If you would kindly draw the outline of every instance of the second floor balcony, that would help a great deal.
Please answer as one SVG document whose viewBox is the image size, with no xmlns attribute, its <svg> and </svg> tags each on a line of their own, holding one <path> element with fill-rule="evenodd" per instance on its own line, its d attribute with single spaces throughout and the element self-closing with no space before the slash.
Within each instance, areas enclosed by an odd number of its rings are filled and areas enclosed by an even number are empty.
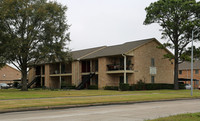
<svg viewBox="0 0 200 121">
<path fill-rule="evenodd" d="M 107 74 L 121 74 L 125 72 L 124 67 L 123 65 L 117 64 L 108 64 L 107 67 Z M 127 65 L 126 68 L 126 73 L 128 73 L 132 74 L 134 72 L 133 69 L 133 64 L 129 64 L 131 65 Z"/>
<path fill-rule="evenodd" d="M 71 64 L 57 63 L 55 64 L 51 64 L 50 67 L 50 76 L 66 76 L 71 75 L 72 71 Z"/>
<path fill-rule="evenodd" d="M 108 64 L 107 67 L 108 72 L 109 71 L 120 70 L 124 70 L 124 65 L 118 64 Z M 130 64 L 126 66 L 126 70 L 133 70 L 133 64 Z"/>
</svg>

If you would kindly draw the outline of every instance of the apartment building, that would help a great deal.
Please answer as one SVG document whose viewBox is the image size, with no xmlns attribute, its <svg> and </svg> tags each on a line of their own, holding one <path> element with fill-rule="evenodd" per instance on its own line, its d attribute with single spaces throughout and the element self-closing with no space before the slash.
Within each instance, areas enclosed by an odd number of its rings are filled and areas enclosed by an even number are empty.
<svg viewBox="0 0 200 121">
<path fill-rule="evenodd" d="M 140 80 L 146 83 L 166 83 L 173 84 L 173 69 L 174 65 L 173 62 L 163 58 L 163 54 L 171 53 L 166 49 L 160 49 L 156 48 L 161 44 L 154 38 L 149 39 L 141 40 L 129 42 L 119 45 L 111 46 L 104 46 L 100 47 L 81 50 L 72 52 L 73 61 L 66 63 L 59 62 L 55 63 L 44 63 L 36 65 L 32 67 L 29 73 L 29 82 L 33 82 L 37 79 L 37 84 L 41 86 L 45 86 L 49 88 L 61 88 L 70 85 L 74 85 L 78 87 L 86 88 L 90 85 L 98 85 L 99 90 L 107 86 L 117 86 L 121 83 L 136 84 Z"/>
<path fill-rule="evenodd" d="M 13 83 L 13 80 L 20 80 L 21 78 L 21 72 L 18 70 L 8 65 L 3 66 L 5 67 L 0 68 L 0 83 Z"/>
<path fill-rule="evenodd" d="M 184 62 L 180 64 L 179 65 L 179 79 L 181 79 L 184 83 L 189 84 L 191 84 L 191 63 L 189 62 Z M 193 80 L 194 84 L 193 82 L 194 85 L 194 88 L 197 88 L 199 86 L 200 74 L 200 60 L 196 59 L 193 64 L 193 70 L 194 68 L 193 72 L 193 76 L 194 82 Z"/>
</svg>

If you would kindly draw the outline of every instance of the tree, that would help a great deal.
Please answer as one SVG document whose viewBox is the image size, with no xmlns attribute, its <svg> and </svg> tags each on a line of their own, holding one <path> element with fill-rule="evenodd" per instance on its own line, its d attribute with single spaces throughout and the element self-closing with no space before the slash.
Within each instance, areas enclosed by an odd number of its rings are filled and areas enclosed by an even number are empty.
<svg viewBox="0 0 200 121">
<path fill-rule="evenodd" d="M 174 59 L 174 88 L 178 90 L 178 64 L 182 62 L 187 59 L 189 57 L 184 55 L 186 54 L 182 54 L 186 51 L 186 46 L 191 42 L 192 38 L 192 30 L 194 30 L 200 27 L 200 21 L 199 17 L 200 9 L 200 2 L 196 2 L 195 0 L 159 0 L 156 2 L 152 3 L 145 9 L 147 13 L 146 16 L 144 23 L 146 25 L 154 23 L 158 23 L 162 28 L 161 33 L 162 31 L 162 39 L 166 39 L 168 41 L 162 45 L 164 46 L 162 47 L 168 47 L 166 48 L 174 49 L 174 55 L 165 55 L 165 57 L 172 59 Z M 195 40 L 197 37 L 197 30 L 194 37 Z"/>
<path fill-rule="evenodd" d="M 67 9 L 67 7 L 57 3 L 58 2 L 47 2 L 47 0 L 1 0 L 0 3 L 0 61 L 1 65 L 6 63 L 10 63 L 14 65 L 21 71 L 22 75 L 22 89 L 23 91 L 27 90 L 27 76 L 28 68 L 29 64 L 35 64 L 43 60 L 43 62 L 48 62 L 57 60 L 60 61 L 66 61 L 69 57 L 69 49 L 65 46 L 69 40 L 69 33 L 67 33 L 69 26 L 67 22 L 65 13 Z"/>
<path fill-rule="evenodd" d="M 193 47 L 193 56 L 195 60 L 200 58 L 200 47 L 198 48 L 197 49 L 194 45 Z M 186 50 L 183 54 L 187 55 L 185 56 L 191 57 L 191 53 L 192 49 L 191 47 L 188 47 L 187 52 Z M 191 61 L 191 59 L 189 57 L 189 61 Z"/>
</svg>

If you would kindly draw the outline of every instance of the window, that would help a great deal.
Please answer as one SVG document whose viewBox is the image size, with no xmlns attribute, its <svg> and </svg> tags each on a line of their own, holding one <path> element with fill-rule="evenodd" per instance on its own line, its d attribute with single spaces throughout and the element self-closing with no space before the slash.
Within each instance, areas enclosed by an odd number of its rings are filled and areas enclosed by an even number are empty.
<svg viewBox="0 0 200 121">
<path fill-rule="evenodd" d="M 123 69 L 124 69 L 124 58 L 120 58 L 120 68 Z"/>
<path fill-rule="evenodd" d="M 195 74 L 199 74 L 199 70 L 195 70 Z"/>
<path fill-rule="evenodd" d="M 98 72 L 98 60 L 96 60 L 95 63 L 95 72 Z"/>
<path fill-rule="evenodd" d="M 154 67 L 155 66 L 155 62 L 154 58 L 151 58 L 151 66 Z"/>
<path fill-rule="evenodd" d="M 182 70 L 179 70 L 179 74 L 182 74 Z"/>
<path fill-rule="evenodd" d="M 90 72 L 90 61 L 82 61 L 82 70 L 83 74 L 85 72 Z"/>
<path fill-rule="evenodd" d="M 61 64 L 61 73 L 63 73 L 61 74 L 66 73 L 66 65 L 65 64 Z"/>
<path fill-rule="evenodd" d="M 155 83 L 155 76 L 151 76 L 151 83 Z"/>
</svg>

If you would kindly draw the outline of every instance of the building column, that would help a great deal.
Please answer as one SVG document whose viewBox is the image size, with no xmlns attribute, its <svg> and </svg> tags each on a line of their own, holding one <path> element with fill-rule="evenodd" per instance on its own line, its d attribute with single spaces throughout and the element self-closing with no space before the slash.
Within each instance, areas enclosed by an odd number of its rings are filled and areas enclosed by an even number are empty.
<svg viewBox="0 0 200 121">
<path fill-rule="evenodd" d="M 126 78 L 126 57 L 123 53 L 122 55 L 124 58 L 124 83 L 126 84 L 127 83 Z"/>
<path fill-rule="evenodd" d="M 45 64 L 45 86 L 48 88 L 50 88 L 51 84 L 50 73 L 50 69 L 49 64 Z"/>
<path fill-rule="evenodd" d="M 94 72 L 93 71 L 92 59 L 91 61 L 90 59 L 90 73 Z M 92 84 L 92 78 L 90 78 L 90 84 Z"/>
<path fill-rule="evenodd" d="M 82 78 L 81 71 L 81 62 L 79 61 L 73 61 L 72 64 L 72 84 L 76 86 L 78 86 L 81 82 L 82 81 L 81 78 Z"/>
</svg>

